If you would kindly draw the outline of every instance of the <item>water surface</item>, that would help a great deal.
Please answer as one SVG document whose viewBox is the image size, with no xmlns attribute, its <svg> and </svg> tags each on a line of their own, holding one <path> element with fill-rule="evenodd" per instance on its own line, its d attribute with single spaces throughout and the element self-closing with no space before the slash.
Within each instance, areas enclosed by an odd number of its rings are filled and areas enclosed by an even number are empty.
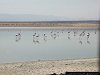
<svg viewBox="0 0 100 75">
<path fill-rule="evenodd" d="M 0 31 L 0 63 L 17 62 L 27 61 L 42 60 L 51 60 L 68 59 L 86 58 L 98 57 L 99 45 L 98 46 L 99 36 L 99 31 L 96 29 L 88 29 L 84 28 L 80 29 L 67 28 L 59 29 L 42 29 L 36 28 L 38 29 L 32 28 L 1 28 Z"/>
</svg>

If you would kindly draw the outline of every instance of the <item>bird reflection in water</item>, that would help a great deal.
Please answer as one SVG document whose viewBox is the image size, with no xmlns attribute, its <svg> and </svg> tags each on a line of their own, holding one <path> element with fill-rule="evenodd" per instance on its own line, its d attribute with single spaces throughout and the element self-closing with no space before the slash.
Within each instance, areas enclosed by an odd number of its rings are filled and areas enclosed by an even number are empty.
<svg viewBox="0 0 100 75">
<path fill-rule="evenodd" d="M 75 37 L 77 32 L 75 31 L 74 31 L 74 35 Z"/>
<path fill-rule="evenodd" d="M 79 42 L 82 46 L 82 40 L 81 40 Z"/>
<path fill-rule="evenodd" d="M 36 44 L 40 44 L 39 40 L 33 39 L 33 43 Z"/>
<path fill-rule="evenodd" d="M 95 33 L 96 35 L 96 30 Z"/>
<path fill-rule="evenodd" d="M 79 37 L 79 43 L 82 45 L 83 44 L 82 39 L 81 35 L 82 37 L 82 34 L 80 34 Z"/>
<path fill-rule="evenodd" d="M 90 42 L 91 41 L 87 40 L 87 43 L 90 44 Z"/>
<path fill-rule="evenodd" d="M 79 36 L 79 43 L 82 45 L 83 44 L 82 39 L 85 34 L 84 31 L 80 33 Z"/>
</svg>

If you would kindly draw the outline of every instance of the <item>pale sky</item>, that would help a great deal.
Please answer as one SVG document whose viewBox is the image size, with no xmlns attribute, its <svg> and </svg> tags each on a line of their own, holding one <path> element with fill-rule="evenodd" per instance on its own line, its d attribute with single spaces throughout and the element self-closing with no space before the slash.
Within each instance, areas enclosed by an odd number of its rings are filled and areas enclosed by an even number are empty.
<svg viewBox="0 0 100 75">
<path fill-rule="evenodd" d="M 69 18 L 76 19 L 74 18 L 89 19 L 94 19 L 98 20 L 100 15 L 100 0 L 0 0 L 0 14 L 25 14 L 40 15 L 48 15 L 59 16 L 63 16 Z"/>
</svg>

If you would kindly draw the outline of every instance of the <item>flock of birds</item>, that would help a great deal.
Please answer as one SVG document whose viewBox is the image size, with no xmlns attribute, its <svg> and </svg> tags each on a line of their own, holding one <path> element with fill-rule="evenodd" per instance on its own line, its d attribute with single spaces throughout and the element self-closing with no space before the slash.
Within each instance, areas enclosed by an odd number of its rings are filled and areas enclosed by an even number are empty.
<svg viewBox="0 0 100 75">
<path fill-rule="evenodd" d="M 44 37 L 42 38 L 44 39 L 42 40 L 47 41 L 48 38 L 51 38 L 47 36 L 50 36 L 50 34 L 52 39 L 53 37 L 54 41 L 57 37 L 61 37 L 67 35 L 67 38 L 70 39 L 71 39 L 72 34 L 72 32 L 74 37 L 78 35 L 79 37 L 79 43 L 82 44 L 82 42 L 83 44 L 82 39 L 84 36 L 87 37 L 87 43 L 90 44 L 90 43 L 89 39 L 91 34 L 90 33 L 85 31 L 86 30 L 80 31 L 79 30 L 80 33 L 77 32 L 79 31 L 76 31 L 72 30 L 74 31 L 71 30 L 67 31 L 62 30 L 58 31 L 51 31 L 49 35 L 47 34 L 49 33 L 43 33 L 42 32 L 42 37 L 41 36 L 41 34 L 37 33 L 39 32 L 34 32 L 33 36 L 32 34 L 33 40 L 34 45 L 35 44 L 39 43 L 38 44 L 40 43 L 39 38 L 40 38 Z M 21 41 L 21 30 L 20 32 L 16 34 L 16 41 L 17 43 L 20 39 Z M 96 30 L 95 33 L 96 35 Z M 65 33 L 66 33 L 66 34 L 65 35 Z M 64 35 L 61 35 L 62 34 Z"/>
</svg>

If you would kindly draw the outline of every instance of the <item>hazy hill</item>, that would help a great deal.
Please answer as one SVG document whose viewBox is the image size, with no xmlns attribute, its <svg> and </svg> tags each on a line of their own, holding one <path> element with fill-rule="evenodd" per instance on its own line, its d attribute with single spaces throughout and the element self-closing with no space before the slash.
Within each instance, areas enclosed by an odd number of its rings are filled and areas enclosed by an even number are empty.
<svg viewBox="0 0 100 75">
<path fill-rule="evenodd" d="M 64 17 L 52 16 L 40 15 L 36 15 L 24 14 L 18 14 L 20 15 L 16 14 L 18 15 L 10 14 L 0 14 L 0 21 L 66 21 L 68 19 Z"/>
<path fill-rule="evenodd" d="M 64 23 L 85 23 L 83 22 L 87 23 L 91 23 L 89 22 L 94 23 L 100 23 L 100 20 L 90 20 L 86 19 L 88 20 L 85 19 L 81 20 L 83 19 L 76 20 L 78 19 L 74 20 L 70 18 L 63 17 L 53 16 L 49 15 L 51 16 L 45 15 L 38 15 L 24 14 L 16 14 L 18 15 L 12 14 L 0 14 L 0 22 L 18 22 L 16 21 L 21 22 L 35 22 L 33 21 L 38 22 L 42 22 L 40 21 L 45 22 L 50 22 L 57 23 L 55 22 L 59 23 L 57 22 Z"/>
</svg>

